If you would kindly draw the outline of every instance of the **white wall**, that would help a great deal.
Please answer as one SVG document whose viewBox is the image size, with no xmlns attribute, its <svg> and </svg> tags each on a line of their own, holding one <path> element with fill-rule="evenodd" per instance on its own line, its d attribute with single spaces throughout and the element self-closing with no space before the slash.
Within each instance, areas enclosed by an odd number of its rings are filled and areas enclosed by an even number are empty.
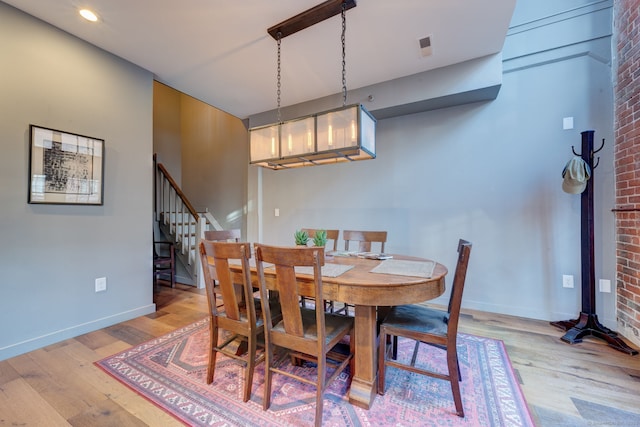
<svg viewBox="0 0 640 427">
<path fill-rule="evenodd" d="M 580 197 L 561 191 L 561 171 L 571 156 L 572 144 L 580 151 L 581 131 L 594 129 L 596 141 L 607 140 L 595 177 L 596 223 L 596 277 L 615 281 L 615 250 L 611 210 L 613 191 L 613 114 L 610 60 L 611 2 L 518 1 L 503 53 L 504 72 L 501 91 L 495 101 L 471 104 L 378 121 L 376 160 L 276 172 L 250 167 L 248 237 L 272 244 L 293 245 L 293 232 L 300 227 L 376 230 L 389 230 L 387 251 L 431 258 L 454 268 L 458 237 L 474 243 L 463 305 L 470 308 L 547 320 L 565 320 L 576 317 L 580 310 Z M 598 294 L 597 307 L 601 323 L 615 329 L 615 295 Z M 562 274 L 575 275 L 576 289 L 562 288 Z M 574 117 L 575 129 L 563 130 L 563 117 Z M 274 217 L 274 208 L 280 208 L 280 217 Z M 430 84 L 439 85 L 435 77 Z"/>
<path fill-rule="evenodd" d="M 1 283 L 0 310 L 0 360 L 70 337 L 154 311 L 151 262 L 152 220 L 152 74 L 96 48 L 0 2 L 0 148 L 0 234 L 4 242 L 0 246 Z M 29 128 L 32 124 L 105 139 L 105 163 L 104 206 L 34 205 L 27 203 L 29 152 Z M 94 279 L 98 277 L 108 277 L 108 290 L 101 293 L 94 293 Z"/>
</svg>

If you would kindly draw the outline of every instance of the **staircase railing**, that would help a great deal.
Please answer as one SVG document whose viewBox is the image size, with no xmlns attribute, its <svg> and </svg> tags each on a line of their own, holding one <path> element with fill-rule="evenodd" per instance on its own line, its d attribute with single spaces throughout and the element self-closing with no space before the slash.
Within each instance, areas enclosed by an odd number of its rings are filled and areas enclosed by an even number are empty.
<svg viewBox="0 0 640 427">
<path fill-rule="evenodd" d="M 199 260 L 196 249 L 204 235 L 204 231 L 208 229 L 222 229 L 220 225 L 208 211 L 203 214 L 198 213 L 181 189 L 166 169 L 163 164 L 157 162 L 154 154 L 155 173 L 154 186 L 154 201 L 156 218 L 162 230 L 174 241 L 178 255 L 194 282 L 199 288 L 203 287 L 203 282 L 201 277 Z"/>
</svg>

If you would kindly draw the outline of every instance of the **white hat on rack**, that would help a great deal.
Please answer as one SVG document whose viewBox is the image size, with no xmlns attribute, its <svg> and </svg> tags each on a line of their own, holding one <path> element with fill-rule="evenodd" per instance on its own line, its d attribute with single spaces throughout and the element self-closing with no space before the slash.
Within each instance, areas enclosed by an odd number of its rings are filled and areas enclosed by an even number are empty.
<svg viewBox="0 0 640 427">
<path fill-rule="evenodd" d="M 591 171 L 589 166 L 580 156 L 574 156 L 565 166 L 562 173 L 563 178 L 562 189 L 566 192 L 572 194 L 578 194 L 583 192 L 586 188 L 587 182 L 591 175 Z"/>
</svg>

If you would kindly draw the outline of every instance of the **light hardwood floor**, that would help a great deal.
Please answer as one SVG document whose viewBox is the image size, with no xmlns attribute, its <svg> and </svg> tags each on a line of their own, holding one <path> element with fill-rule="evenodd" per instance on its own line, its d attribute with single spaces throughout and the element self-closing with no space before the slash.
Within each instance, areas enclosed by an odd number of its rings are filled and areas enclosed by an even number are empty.
<svg viewBox="0 0 640 427">
<path fill-rule="evenodd" d="M 155 295 L 157 312 L 0 362 L 0 426 L 18 425 L 23 426 L 163 426 L 182 425 L 178 421 L 105 374 L 92 364 L 97 360 L 188 324 L 205 316 L 206 304 L 205 292 L 177 284 L 177 289 L 159 287 Z M 629 356 L 607 347 L 603 342 L 590 339 L 573 346 L 560 341 L 561 331 L 544 322 L 474 311 L 465 311 L 460 323 L 460 332 L 496 338 L 504 341 L 537 426 L 640 426 L 640 356 Z"/>
</svg>

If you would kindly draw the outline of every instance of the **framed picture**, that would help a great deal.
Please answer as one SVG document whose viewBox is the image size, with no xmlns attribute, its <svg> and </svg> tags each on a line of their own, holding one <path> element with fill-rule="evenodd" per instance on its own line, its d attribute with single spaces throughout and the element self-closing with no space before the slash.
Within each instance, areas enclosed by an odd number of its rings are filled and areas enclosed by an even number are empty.
<svg viewBox="0 0 640 427">
<path fill-rule="evenodd" d="M 32 124 L 30 128 L 30 155 L 28 203 L 35 204 L 66 204 L 89 205 L 103 205 L 104 173 L 104 141 L 105 140 L 37 126 Z"/>
</svg>

